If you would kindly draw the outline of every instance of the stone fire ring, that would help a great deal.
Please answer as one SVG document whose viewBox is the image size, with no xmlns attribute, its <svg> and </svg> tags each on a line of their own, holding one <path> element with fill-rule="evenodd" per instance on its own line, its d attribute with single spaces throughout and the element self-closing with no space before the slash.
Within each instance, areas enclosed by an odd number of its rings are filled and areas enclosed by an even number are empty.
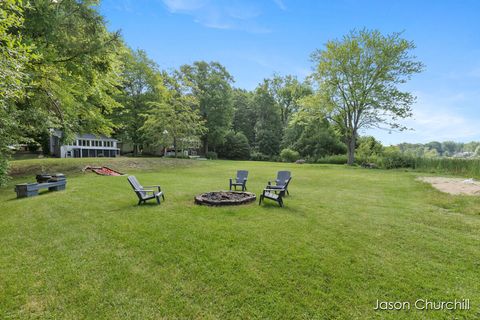
<svg viewBox="0 0 480 320">
<path fill-rule="evenodd" d="M 198 195 L 194 197 L 195 204 L 202 205 L 218 206 L 239 205 L 249 203 L 256 200 L 256 195 L 250 192 L 224 191 L 218 191 L 216 192 L 209 192 Z"/>
</svg>

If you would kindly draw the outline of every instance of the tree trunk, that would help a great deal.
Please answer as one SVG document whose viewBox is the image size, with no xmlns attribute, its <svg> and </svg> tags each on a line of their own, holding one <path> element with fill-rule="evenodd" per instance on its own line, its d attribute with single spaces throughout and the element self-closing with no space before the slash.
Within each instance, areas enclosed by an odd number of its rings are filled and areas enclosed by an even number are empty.
<svg viewBox="0 0 480 320">
<path fill-rule="evenodd" d="M 134 157 L 138 156 L 138 144 L 134 143 L 133 144 L 133 155 Z"/>
<path fill-rule="evenodd" d="M 204 140 L 204 150 L 205 156 L 206 156 L 209 150 L 208 147 L 208 140 L 206 137 Z"/>
<path fill-rule="evenodd" d="M 178 154 L 177 147 L 176 138 L 173 138 L 173 144 L 175 151 L 175 158 L 179 157 L 178 156 L 177 152 Z"/>
<path fill-rule="evenodd" d="M 352 136 L 354 137 L 347 138 L 347 153 L 348 157 L 347 164 L 349 165 L 353 165 L 355 160 L 355 148 L 356 142 L 355 135 Z"/>
</svg>

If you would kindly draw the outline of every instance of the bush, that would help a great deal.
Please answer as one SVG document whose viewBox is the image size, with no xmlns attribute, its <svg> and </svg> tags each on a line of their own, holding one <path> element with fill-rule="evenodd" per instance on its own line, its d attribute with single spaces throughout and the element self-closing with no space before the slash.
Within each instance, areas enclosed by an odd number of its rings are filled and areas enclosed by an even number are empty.
<svg viewBox="0 0 480 320">
<path fill-rule="evenodd" d="M 252 152 L 250 156 L 250 160 L 255 161 L 268 161 L 270 160 L 270 156 L 264 154 L 260 152 L 255 151 L 253 152 Z"/>
<path fill-rule="evenodd" d="M 210 151 L 206 153 L 206 158 L 211 160 L 215 160 L 219 158 L 218 157 L 217 153 L 213 151 Z"/>
<path fill-rule="evenodd" d="M 294 150 L 287 148 L 286 148 L 282 150 L 280 154 L 280 158 L 285 162 L 294 162 L 300 158 L 300 156 L 298 152 Z"/>
<path fill-rule="evenodd" d="M 332 155 L 330 156 L 326 156 L 315 160 L 312 162 L 323 164 L 346 164 L 347 162 L 347 155 Z"/>
<path fill-rule="evenodd" d="M 9 179 L 8 172 L 8 156 L 6 155 L 2 155 L 0 152 L 0 186 L 2 186 L 6 185 Z"/>
<path fill-rule="evenodd" d="M 379 167 L 384 169 L 407 168 L 415 168 L 415 159 L 410 156 L 402 154 L 399 150 L 395 148 L 389 147 L 384 150 L 383 154 L 375 157 L 371 157 L 371 162 L 375 163 Z"/>
<path fill-rule="evenodd" d="M 247 137 L 243 133 L 239 132 L 235 134 L 235 133 L 231 131 L 226 134 L 224 142 L 219 149 L 219 156 L 222 158 L 238 160 L 246 160 L 250 158 L 250 148 Z"/>
</svg>

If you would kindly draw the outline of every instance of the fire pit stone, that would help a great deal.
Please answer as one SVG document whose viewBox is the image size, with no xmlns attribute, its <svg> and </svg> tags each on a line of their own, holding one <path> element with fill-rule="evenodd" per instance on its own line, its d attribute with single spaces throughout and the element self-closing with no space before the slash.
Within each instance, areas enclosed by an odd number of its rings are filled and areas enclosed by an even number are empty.
<svg viewBox="0 0 480 320">
<path fill-rule="evenodd" d="M 202 205 L 219 206 L 236 205 L 245 204 L 256 200 L 256 194 L 249 192 L 223 191 L 217 191 L 215 192 L 209 192 L 198 195 L 194 198 L 196 204 Z"/>
</svg>

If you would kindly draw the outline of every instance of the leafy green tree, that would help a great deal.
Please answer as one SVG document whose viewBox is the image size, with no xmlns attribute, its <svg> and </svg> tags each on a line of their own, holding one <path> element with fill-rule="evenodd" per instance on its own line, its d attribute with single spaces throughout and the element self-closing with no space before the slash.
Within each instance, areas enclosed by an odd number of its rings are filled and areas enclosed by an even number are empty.
<svg viewBox="0 0 480 320">
<path fill-rule="evenodd" d="M 254 103 L 257 111 L 257 121 L 255 127 L 255 142 L 257 150 L 261 153 L 270 156 L 279 154 L 280 145 L 282 137 L 282 124 L 279 109 L 274 99 L 268 89 L 268 84 L 266 80 L 264 83 L 258 86 L 255 91 Z"/>
<path fill-rule="evenodd" d="M 324 109 L 329 119 L 335 123 L 342 134 L 347 145 L 348 157 L 348 164 L 353 165 L 356 143 L 359 129 L 385 126 L 394 129 L 406 129 L 398 123 L 397 119 L 411 116 L 411 105 L 416 99 L 411 93 L 400 90 L 399 86 L 409 80 L 412 75 L 421 71 L 424 66 L 410 55 L 410 51 L 415 48 L 414 43 L 401 38 L 400 32 L 385 36 L 378 31 L 363 30 L 353 31 L 341 39 L 329 41 L 324 50 L 316 50 L 311 57 L 316 64 L 316 70 L 313 75 L 318 84 L 321 104 L 319 106 Z"/>
<path fill-rule="evenodd" d="M 178 150 L 198 146 L 200 138 L 206 131 L 202 118 L 198 110 L 198 101 L 194 96 L 184 94 L 181 85 L 173 78 L 168 77 L 164 75 L 165 84 L 161 86 L 160 100 L 156 102 L 150 102 L 152 108 L 148 111 L 145 122 L 141 129 L 144 134 L 146 140 L 150 145 L 163 147 L 173 145 L 176 158 L 178 155 Z"/>
<path fill-rule="evenodd" d="M 358 139 L 357 157 L 362 161 L 367 162 L 372 161 L 372 158 L 378 156 L 382 155 L 384 148 L 382 144 L 372 136 L 365 136 Z"/>
<path fill-rule="evenodd" d="M 270 93 L 279 107 L 280 111 L 281 120 L 284 127 L 288 124 L 289 119 L 292 113 L 296 112 L 299 108 L 299 103 L 301 99 L 308 95 L 312 94 L 312 88 L 306 83 L 300 82 L 295 76 L 289 75 L 283 77 L 275 74 L 272 79 L 267 79 L 268 88 Z"/>
<path fill-rule="evenodd" d="M 134 155 L 138 155 L 141 151 L 144 140 L 140 128 L 144 125 L 145 119 L 145 115 L 150 108 L 149 102 L 159 100 L 158 92 L 162 85 L 160 72 L 156 63 L 148 57 L 145 51 L 141 50 L 132 51 L 126 50 L 122 57 L 123 66 L 122 77 L 122 89 L 117 99 L 121 103 L 123 108 L 116 109 L 112 117 L 116 126 L 116 135 L 123 141 L 132 143 Z"/>
<path fill-rule="evenodd" d="M 225 136 L 224 143 L 219 149 L 219 155 L 221 158 L 237 160 L 246 160 L 250 158 L 250 146 L 247 137 L 241 132 L 234 133 L 233 131 L 229 131 Z"/>
<path fill-rule="evenodd" d="M 284 148 L 280 153 L 280 158 L 285 162 L 294 162 L 299 159 L 300 155 L 299 156 L 299 152 L 296 151 L 288 148 Z"/>
<path fill-rule="evenodd" d="M 190 87 L 192 94 L 198 99 L 200 112 L 203 118 L 206 122 L 206 126 L 208 130 L 202 139 L 205 155 L 211 146 L 215 152 L 216 147 L 222 144 L 225 135 L 231 127 L 233 115 L 232 86 L 233 79 L 224 66 L 217 62 L 210 62 L 198 61 L 190 65 L 184 65 L 180 67 L 179 75 L 186 85 Z"/>
<path fill-rule="evenodd" d="M 253 102 L 253 94 L 248 91 L 240 89 L 234 89 L 233 94 L 233 103 L 234 109 L 233 124 L 233 130 L 236 132 L 240 132 L 244 134 L 247 138 L 250 145 L 253 145 L 255 138 L 255 134 L 254 130 L 256 122 L 256 111 Z"/>
<path fill-rule="evenodd" d="M 291 148 L 299 152 L 302 157 L 315 160 L 329 155 L 344 154 L 346 151 L 345 145 L 341 142 L 331 127 L 326 119 L 318 118 L 311 118 L 305 121 L 305 118 L 301 121 L 294 118 L 286 129 L 282 144 L 286 148 Z"/>
<path fill-rule="evenodd" d="M 23 16 L 25 5 L 23 1 L 19 0 L 5 0 L 0 2 L 0 186 L 4 185 L 7 180 L 8 160 L 10 156 L 10 146 L 16 143 L 21 135 L 19 120 L 20 114 L 14 102 L 23 95 L 25 81 L 27 77 L 25 70 L 27 66 L 35 57 L 31 52 L 31 46 L 26 44 L 20 32 L 23 28 L 24 20 Z"/>
<path fill-rule="evenodd" d="M 461 143 L 457 143 L 453 141 L 446 141 L 442 143 L 442 150 L 445 156 L 446 155 L 453 156 L 455 153 L 460 152 L 463 150 L 463 144 Z"/>
<path fill-rule="evenodd" d="M 29 0 L 30 5 L 25 10 L 25 21 L 22 35 L 26 42 L 34 44 L 32 51 L 38 58 L 27 68 L 28 81 L 23 101 L 17 101 L 17 105 L 26 117 L 22 121 L 29 124 L 25 131 L 36 132 L 54 127 L 63 129 L 67 139 L 75 132 L 89 132 L 109 134 L 113 125 L 107 116 L 119 105 L 113 98 L 119 84 L 120 65 L 118 52 L 122 45 L 119 34 L 108 32 L 103 19 L 97 10 L 98 1 L 85 1 L 67 0 L 60 1 L 40 0 Z"/>
<path fill-rule="evenodd" d="M 425 147 L 427 151 L 431 150 L 435 150 L 436 151 L 435 154 L 437 156 L 441 156 L 443 153 L 442 143 L 441 143 L 437 141 L 432 141 L 426 144 L 425 143 Z"/>
</svg>

